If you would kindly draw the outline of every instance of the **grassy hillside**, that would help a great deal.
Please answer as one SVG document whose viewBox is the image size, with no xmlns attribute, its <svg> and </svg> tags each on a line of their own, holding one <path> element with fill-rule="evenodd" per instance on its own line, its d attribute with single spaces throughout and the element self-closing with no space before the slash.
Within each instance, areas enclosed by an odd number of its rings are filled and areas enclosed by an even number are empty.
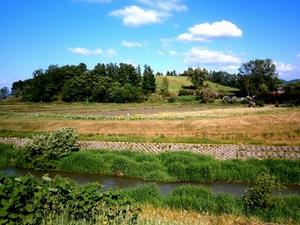
<svg viewBox="0 0 300 225">
<path fill-rule="evenodd" d="M 182 86 L 188 86 L 192 85 L 192 84 L 189 78 L 184 76 L 168 76 L 169 84 L 169 91 L 171 95 L 177 95 Z M 214 91 L 224 93 L 228 93 L 233 92 L 238 90 L 238 89 L 222 85 L 208 81 L 205 81 L 204 84 L 207 85 L 213 89 Z M 161 89 L 162 83 L 164 77 L 160 76 L 157 76 L 156 79 L 157 89 L 158 91 Z"/>
</svg>

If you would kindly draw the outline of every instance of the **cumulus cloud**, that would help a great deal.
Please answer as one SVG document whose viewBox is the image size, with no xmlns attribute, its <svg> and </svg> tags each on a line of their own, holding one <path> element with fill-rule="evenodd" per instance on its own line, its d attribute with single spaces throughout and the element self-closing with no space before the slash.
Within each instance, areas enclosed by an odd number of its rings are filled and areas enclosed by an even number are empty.
<svg viewBox="0 0 300 225">
<path fill-rule="evenodd" d="M 194 47 L 189 52 L 185 53 L 184 63 L 185 63 L 192 66 L 209 65 L 222 65 L 231 66 L 231 67 L 239 65 L 242 61 L 239 57 L 235 56 L 232 54 L 225 53 L 221 51 L 213 51 L 211 50 L 198 48 Z"/>
<path fill-rule="evenodd" d="M 124 8 L 115 10 L 110 13 L 110 16 L 122 18 L 123 24 L 127 26 L 137 27 L 138 26 L 150 24 L 155 24 L 163 22 L 168 17 L 172 16 L 172 12 L 181 12 L 187 10 L 187 6 L 181 3 L 183 0 L 137 0 L 142 6 L 133 5 L 129 6 L 125 6 Z"/>
<path fill-rule="evenodd" d="M 123 39 L 121 43 L 123 47 L 130 48 L 138 48 L 143 46 L 141 43 L 137 42 L 130 41 L 124 40 Z"/>
<path fill-rule="evenodd" d="M 102 55 L 103 53 L 102 49 L 98 48 L 97 48 L 93 50 L 85 48 L 80 47 L 70 48 L 71 47 L 67 48 L 68 50 L 74 54 L 76 54 L 86 56 L 93 56 Z"/>
<path fill-rule="evenodd" d="M 145 10 L 137 6 L 133 5 L 134 6 L 126 6 L 125 8 L 113 11 L 110 14 L 111 16 L 118 17 L 122 18 L 123 24 L 127 26 L 132 26 L 134 27 L 143 25 L 147 24 L 151 24 L 160 23 L 165 15 L 164 15 L 159 12 L 155 10 L 149 9 L 150 10 Z"/>
<path fill-rule="evenodd" d="M 185 11 L 188 9 L 186 5 L 182 3 L 182 0 L 139 0 L 139 2 L 151 7 L 160 9 L 161 10 L 169 12 L 173 11 L 180 12 Z"/>
<path fill-rule="evenodd" d="M 230 21 L 222 20 L 223 21 L 219 21 L 212 23 L 207 23 L 197 24 L 189 28 L 188 27 L 188 32 L 180 34 L 177 38 L 177 40 L 182 41 L 197 41 L 199 42 L 208 41 L 212 39 L 224 38 L 235 37 L 233 38 L 242 37 L 243 33 L 241 29 L 236 25 Z"/>
<path fill-rule="evenodd" d="M 282 73 L 290 72 L 294 70 L 295 68 L 292 64 L 288 64 L 275 61 L 273 63 L 275 64 L 277 72 Z"/>
</svg>

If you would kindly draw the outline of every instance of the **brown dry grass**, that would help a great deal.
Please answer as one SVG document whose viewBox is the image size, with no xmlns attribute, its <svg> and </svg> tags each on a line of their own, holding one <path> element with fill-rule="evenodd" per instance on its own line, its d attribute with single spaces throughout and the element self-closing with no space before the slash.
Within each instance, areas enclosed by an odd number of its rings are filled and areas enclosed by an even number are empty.
<svg viewBox="0 0 300 225">
<path fill-rule="evenodd" d="M 126 120 L 100 121 L 78 120 L 60 120 L 24 118 L 0 118 L 0 130 L 30 131 L 49 131 L 64 127 L 72 127 L 81 134 L 121 135 L 145 136 L 149 136 L 184 137 L 188 137 L 232 140 L 236 143 L 243 142 L 243 140 L 254 140 L 262 142 L 266 144 L 279 144 L 281 143 L 294 145 L 300 143 L 300 111 L 288 111 L 270 115 L 260 114 L 234 116 L 223 118 L 194 119 L 178 120 L 140 120 L 136 121 Z"/>
<path fill-rule="evenodd" d="M 261 225 L 266 224 L 255 218 L 248 218 L 239 216 L 231 215 L 213 216 L 209 215 L 205 215 L 193 212 L 189 212 L 171 209 L 161 208 L 155 208 L 148 206 L 142 206 L 142 212 L 140 218 L 140 224 L 154 225 L 169 225 L 173 224 L 178 225 Z"/>
</svg>

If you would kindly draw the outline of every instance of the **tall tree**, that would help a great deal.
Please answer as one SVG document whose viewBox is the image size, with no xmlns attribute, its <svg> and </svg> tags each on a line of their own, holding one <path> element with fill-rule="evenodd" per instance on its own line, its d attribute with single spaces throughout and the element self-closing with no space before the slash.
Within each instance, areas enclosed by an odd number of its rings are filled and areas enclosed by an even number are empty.
<svg viewBox="0 0 300 225">
<path fill-rule="evenodd" d="M 156 90 L 156 86 L 155 77 L 153 71 L 150 66 L 146 65 L 145 64 L 143 74 L 143 78 L 142 82 L 143 92 L 146 94 L 154 93 Z"/>
<path fill-rule="evenodd" d="M 192 68 L 188 68 L 188 70 L 184 71 L 183 76 L 188 76 L 191 80 L 192 84 L 196 87 L 200 87 L 203 86 L 204 81 L 208 79 L 208 76 L 209 74 L 207 70 L 203 68 L 204 69 L 198 68 L 194 69 Z"/>
<path fill-rule="evenodd" d="M 240 90 L 249 96 L 251 95 L 255 95 L 263 91 L 272 91 L 278 87 L 279 83 L 278 75 L 276 72 L 276 67 L 270 58 L 264 60 L 260 59 L 256 59 L 250 61 L 243 64 L 239 70 L 238 81 Z"/>
<path fill-rule="evenodd" d="M 8 98 L 10 94 L 10 92 L 8 88 L 9 87 L 4 87 L 0 89 L 0 100 Z"/>
</svg>

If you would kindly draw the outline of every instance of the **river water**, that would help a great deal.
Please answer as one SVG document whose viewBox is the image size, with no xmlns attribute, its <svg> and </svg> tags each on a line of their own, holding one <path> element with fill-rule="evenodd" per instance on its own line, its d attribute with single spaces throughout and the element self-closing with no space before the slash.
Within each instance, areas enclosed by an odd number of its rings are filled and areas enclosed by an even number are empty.
<svg viewBox="0 0 300 225">
<path fill-rule="evenodd" d="M 139 179 L 109 176 L 104 176 L 95 174 L 75 173 L 70 172 L 50 171 L 38 171 L 29 169 L 11 168 L 7 168 L 3 169 L 0 169 L 0 173 L 3 173 L 7 176 L 20 176 L 28 174 L 31 174 L 39 178 L 40 178 L 47 173 L 50 177 L 54 177 L 58 175 L 62 177 L 71 179 L 80 184 L 84 184 L 92 182 L 98 182 L 103 185 L 105 191 L 111 188 L 121 188 L 134 187 L 139 185 L 150 184 L 156 184 L 160 189 L 161 195 L 166 195 L 174 189 L 182 185 L 190 185 L 206 187 L 211 189 L 215 193 L 228 193 L 240 196 L 242 195 L 248 186 L 249 185 L 244 184 L 228 183 L 214 183 L 204 184 L 184 182 L 179 182 L 171 183 L 152 181 L 146 181 Z M 290 186 L 285 189 L 275 193 L 276 194 L 293 194 L 300 195 L 300 186 Z"/>
</svg>

